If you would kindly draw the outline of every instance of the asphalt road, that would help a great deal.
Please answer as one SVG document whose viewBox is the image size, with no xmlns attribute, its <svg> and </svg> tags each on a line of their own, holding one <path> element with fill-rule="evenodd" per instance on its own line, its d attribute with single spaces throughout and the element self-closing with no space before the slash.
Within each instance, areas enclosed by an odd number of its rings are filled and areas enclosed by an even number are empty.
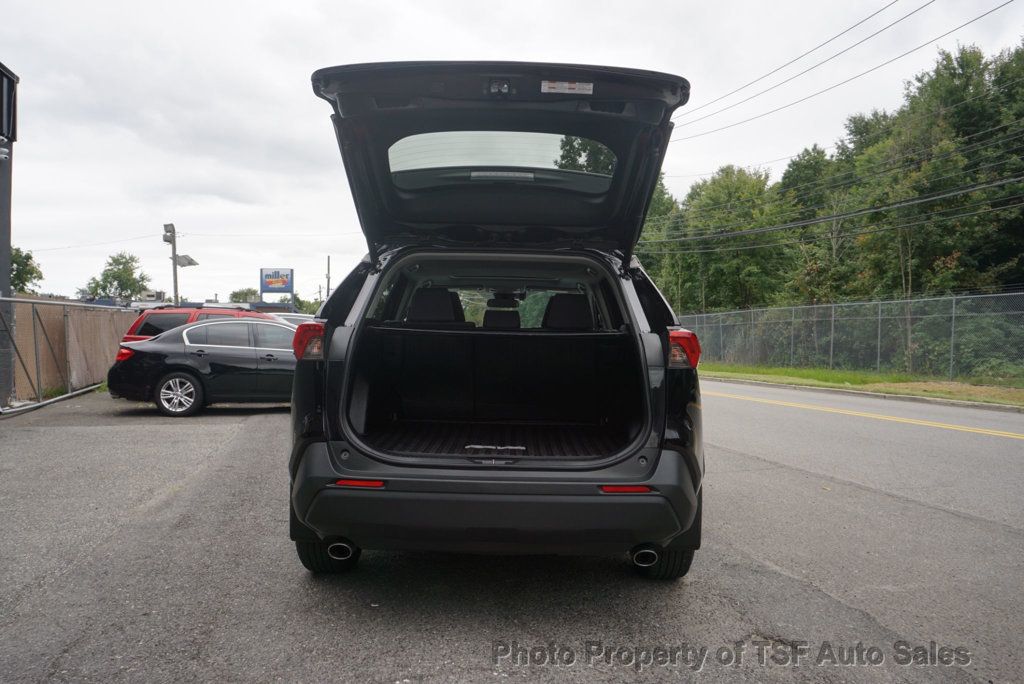
<svg viewBox="0 0 1024 684">
<path fill-rule="evenodd" d="M 707 457 L 704 546 L 686 580 L 660 584 L 634 577 L 624 559 L 535 557 L 512 558 L 366 552 L 356 573 L 320 580 L 303 571 L 286 536 L 288 416 L 285 409 L 213 408 L 194 420 L 166 419 L 151 409 L 94 394 L 0 422 L 0 681 L 414 681 L 691 679 L 698 666 L 683 646 L 708 649 L 697 677 L 711 681 L 741 679 L 761 681 L 1024 680 L 1020 635 L 1024 624 L 1024 414 L 705 381 L 704 403 Z M 962 647 L 960 665 L 900 665 L 901 640 L 913 646 Z M 841 659 L 859 643 L 882 654 L 881 665 L 816 665 L 819 656 Z M 799 667 L 778 663 L 807 642 Z M 758 642 L 777 660 L 758 664 Z M 646 664 L 660 655 L 663 646 L 675 662 Z M 718 662 L 736 658 L 736 641 L 745 649 L 738 665 Z M 552 643 L 560 664 L 550 664 Z"/>
</svg>

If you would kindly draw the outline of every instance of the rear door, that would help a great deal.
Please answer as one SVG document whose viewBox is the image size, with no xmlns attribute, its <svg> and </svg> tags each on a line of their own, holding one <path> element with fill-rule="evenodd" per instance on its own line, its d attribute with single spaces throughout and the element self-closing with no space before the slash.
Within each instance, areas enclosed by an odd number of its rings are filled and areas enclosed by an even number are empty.
<svg viewBox="0 0 1024 684">
<path fill-rule="evenodd" d="M 203 375 L 209 399 L 218 401 L 241 401 L 250 400 L 257 390 L 258 363 L 248 324 L 243 321 L 227 321 L 198 325 L 185 331 L 186 353 Z"/>
<path fill-rule="evenodd" d="M 353 65 L 322 69 L 313 74 L 313 92 L 333 105 L 337 136 L 359 217 L 373 257 L 390 248 L 415 243 L 540 247 L 575 246 L 617 251 L 627 258 L 636 243 L 670 137 L 672 113 L 689 99 L 689 83 L 681 77 L 648 71 L 577 65 L 500 62 L 406 62 Z"/>
<path fill-rule="evenodd" d="M 292 384 L 296 361 L 291 344 L 294 336 L 294 328 L 286 325 L 268 322 L 252 322 L 250 324 L 254 337 L 259 374 L 257 380 L 257 394 L 277 400 L 289 400 L 291 396 Z"/>
</svg>

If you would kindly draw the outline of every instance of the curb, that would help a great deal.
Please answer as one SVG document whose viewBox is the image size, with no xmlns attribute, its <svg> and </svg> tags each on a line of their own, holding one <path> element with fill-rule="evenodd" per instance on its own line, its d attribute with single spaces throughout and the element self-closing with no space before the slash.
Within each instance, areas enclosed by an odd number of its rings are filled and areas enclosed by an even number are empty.
<svg viewBox="0 0 1024 684">
<path fill-rule="evenodd" d="M 103 383 L 97 383 L 87 387 L 40 402 L 37 402 L 11 409 L 4 409 L 0 410 L 0 419 L 9 418 L 13 418 L 52 404 L 82 395 L 97 390 Z"/>
<path fill-rule="evenodd" d="M 840 388 L 832 388 L 790 384 L 756 380 L 738 379 L 717 377 L 713 375 L 704 375 L 705 379 L 717 382 L 795 389 L 837 394 L 843 394 L 931 404 L 999 411 L 1013 413 L 1024 413 L 1024 407 L 1011 405 L 930 397 L 864 391 Z"/>
</svg>

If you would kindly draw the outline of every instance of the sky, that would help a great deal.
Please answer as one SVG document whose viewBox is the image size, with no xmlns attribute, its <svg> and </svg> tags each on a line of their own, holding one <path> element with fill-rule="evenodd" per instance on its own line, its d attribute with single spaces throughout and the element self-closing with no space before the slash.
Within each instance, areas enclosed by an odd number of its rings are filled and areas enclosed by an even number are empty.
<svg viewBox="0 0 1024 684">
<path fill-rule="evenodd" d="M 294 267 L 297 292 L 310 299 L 325 282 L 326 257 L 330 255 L 334 286 L 366 252 L 325 102 L 313 96 L 309 76 L 318 67 L 359 62 L 450 59 L 587 63 L 648 69 L 683 75 L 691 82 L 690 109 L 701 106 L 805 52 L 888 4 L 891 0 L 832 2 L 793 0 L 678 1 L 472 2 L 306 2 L 270 3 L 178 0 L 166 3 L 57 0 L 0 0 L 0 60 L 19 75 L 19 139 L 14 149 L 13 244 L 32 251 L 45 274 L 38 291 L 69 295 L 101 271 L 107 256 L 122 249 L 138 256 L 155 289 L 171 290 L 169 248 L 161 239 L 163 223 L 176 224 L 180 250 L 200 263 L 180 271 L 180 293 L 191 300 L 226 298 L 231 290 L 258 286 L 259 267 Z M 1017 2 L 936 42 L 931 40 L 1005 0 L 899 0 L 862 25 L 759 83 L 693 114 L 681 110 L 675 138 L 708 131 L 786 104 L 868 69 L 928 41 L 928 46 L 837 89 L 788 109 L 724 131 L 672 143 L 663 168 L 670 191 L 681 198 L 692 183 L 725 164 L 766 168 L 778 179 L 789 156 L 812 144 L 833 145 L 850 113 L 899 107 L 906 80 L 933 64 L 938 49 L 973 43 L 991 54 L 1018 44 L 1024 35 L 1024 2 Z M 845 48 L 925 4 L 923 9 L 863 44 L 784 85 L 725 112 L 715 111 L 787 78 Z M 682 125 L 708 113 L 708 119 Z"/>
</svg>

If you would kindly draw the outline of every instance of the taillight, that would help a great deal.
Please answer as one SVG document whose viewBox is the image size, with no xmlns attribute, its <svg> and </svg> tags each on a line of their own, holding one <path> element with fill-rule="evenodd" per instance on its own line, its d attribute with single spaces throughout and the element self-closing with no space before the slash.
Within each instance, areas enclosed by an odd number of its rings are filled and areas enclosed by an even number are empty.
<svg viewBox="0 0 1024 684">
<path fill-rule="evenodd" d="M 115 360 L 117 362 L 125 361 L 133 356 L 135 352 L 132 349 L 124 347 L 119 347 L 118 351 L 116 355 Z"/>
<path fill-rule="evenodd" d="M 599 488 L 601 492 L 608 494 L 629 494 L 648 493 L 652 491 L 651 487 L 644 485 L 601 485 Z"/>
<path fill-rule="evenodd" d="M 691 331 L 683 329 L 669 330 L 669 368 L 688 368 L 697 369 L 701 352 L 700 344 L 696 334 Z"/>
<path fill-rule="evenodd" d="M 382 488 L 385 486 L 385 482 L 381 480 L 348 479 L 340 479 L 335 482 L 336 486 L 344 487 L 365 488 Z"/>
<path fill-rule="evenodd" d="M 320 322 L 306 322 L 297 326 L 293 339 L 293 351 L 297 360 L 320 360 L 324 358 L 324 325 Z"/>
</svg>

